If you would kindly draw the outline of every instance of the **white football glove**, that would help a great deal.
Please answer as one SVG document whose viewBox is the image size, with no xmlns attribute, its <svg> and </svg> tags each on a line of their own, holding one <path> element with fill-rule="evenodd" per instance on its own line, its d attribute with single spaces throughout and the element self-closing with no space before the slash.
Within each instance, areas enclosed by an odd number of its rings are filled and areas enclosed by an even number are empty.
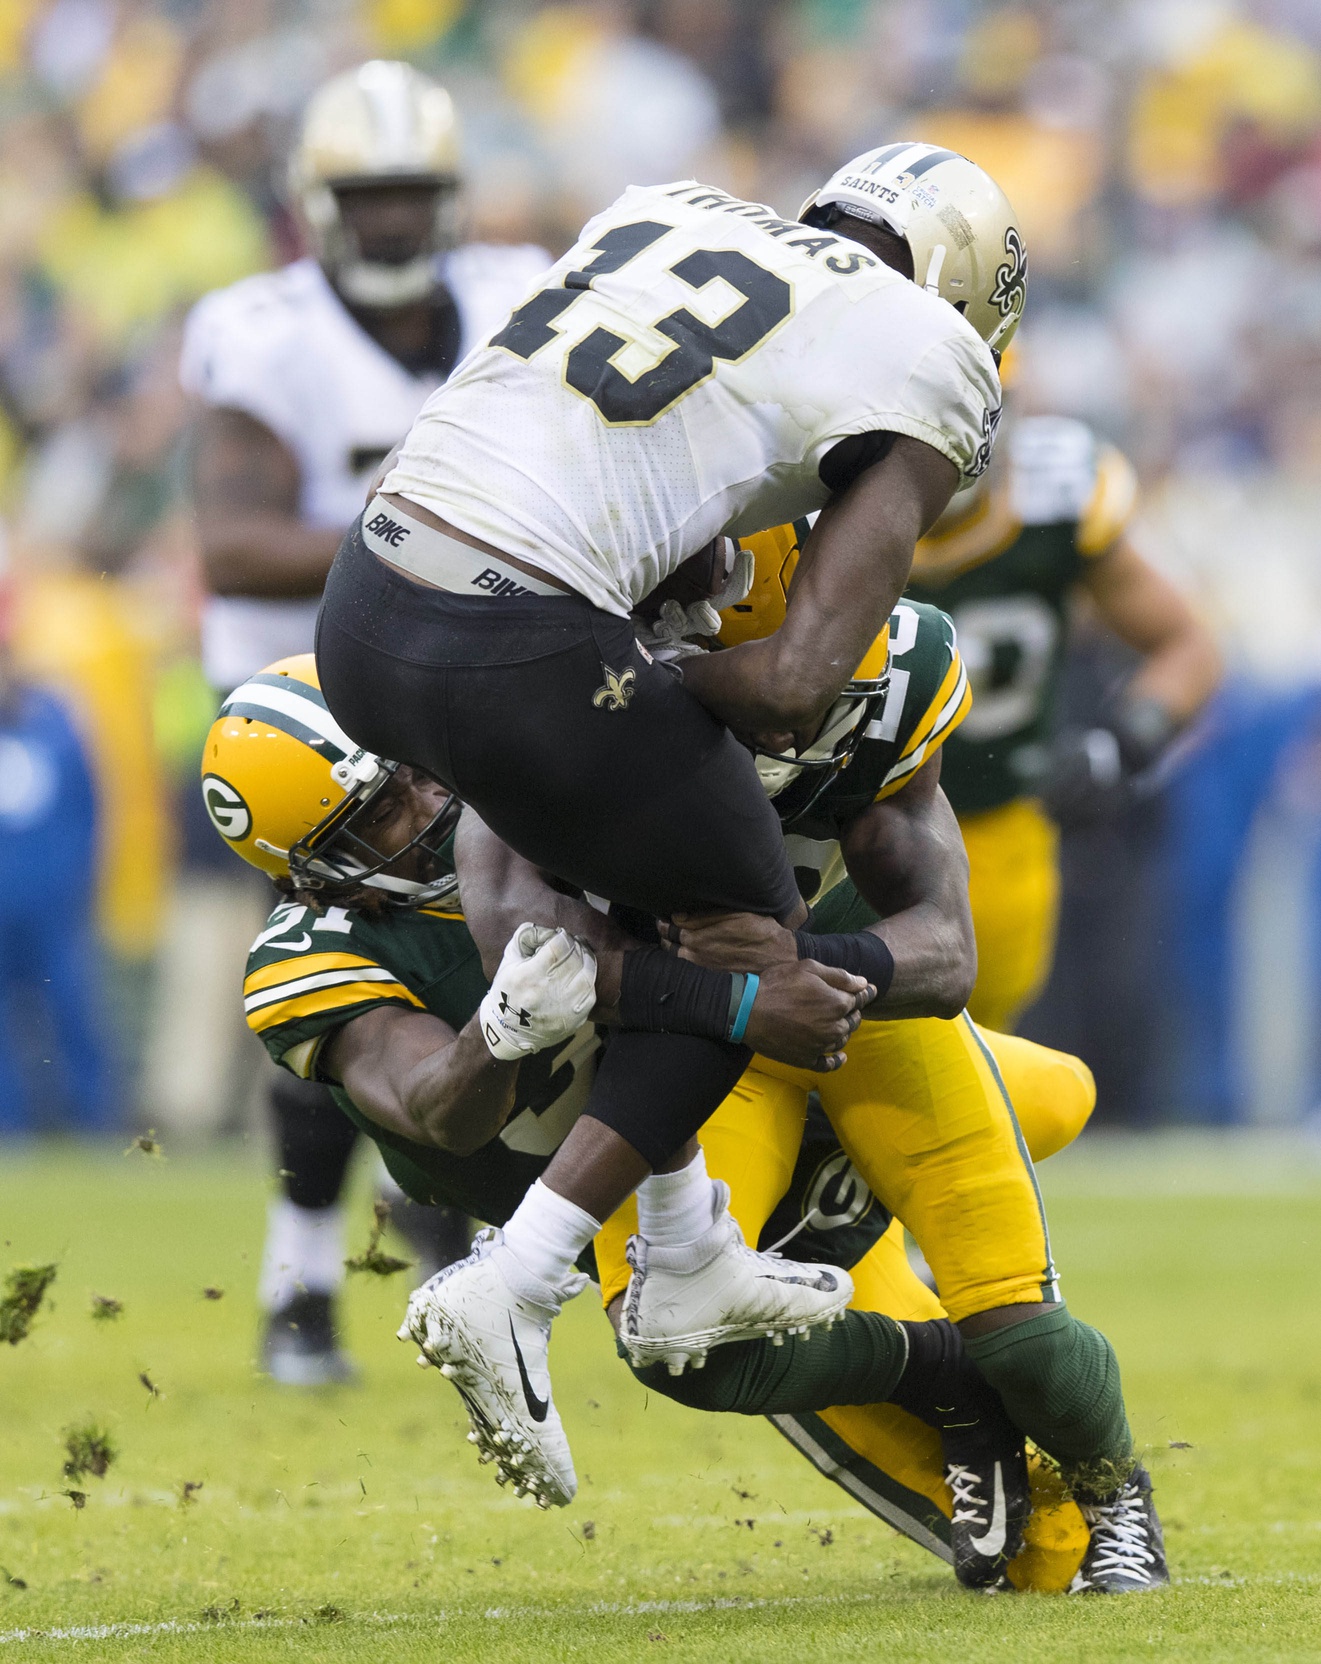
<svg viewBox="0 0 1321 1664">
<path fill-rule="evenodd" d="M 565 1042 L 583 1024 L 595 1003 L 596 958 L 589 947 L 563 929 L 554 930 L 524 922 L 510 939 L 492 984 L 478 1008 L 483 1037 L 489 1050 L 499 1060 L 514 1061 Z"/>
<path fill-rule="evenodd" d="M 674 598 L 664 602 L 656 618 L 650 622 L 639 621 L 636 630 L 638 640 L 659 663 L 672 663 L 704 650 L 694 638 L 717 637 L 721 628 L 720 611 L 745 599 L 751 589 L 755 573 L 755 558 L 751 551 L 740 548 L 732 539 L 723 537 L 725 580 L 720 591 L 708 598 L 684 605 Z"/>
<path fill-rule="evenodd" d="M 726 551 L 726 580 L 721 590 L 712 597 L 709 604 L 715 611 L 720 612 L 745 600 L 752 588 L 755 576 L 755 556 L 751 550 L 740 547 L 729 538 L 732 548 Z"/>
<path fill-rule="evenodd" d="M 719 614 L 709 601 L 703 600 L 684 605 L 674 598 L 665 601 L 655 619 L 637 624 L 637 638 L 658 662 L 670 662 L 703 651 L 690 637 L 715 637 L 721 626 Z"/>
</svg>

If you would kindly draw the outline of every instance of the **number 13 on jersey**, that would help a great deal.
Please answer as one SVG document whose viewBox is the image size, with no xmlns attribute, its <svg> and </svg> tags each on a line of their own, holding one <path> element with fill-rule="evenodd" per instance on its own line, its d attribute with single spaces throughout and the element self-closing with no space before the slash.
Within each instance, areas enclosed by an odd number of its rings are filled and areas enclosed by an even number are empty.
<svg viewBox="0 0 1321 1664">
<path fill-rule="evenodd" d="M 563 382 L 594 405 L 602 420 L 612 426 L 650 426 L 715 372 L 717 360 L 737 362 L 761 345 L 793 312 L 793 286 L 739 250 L 695 248 L 658 270 L 653 281 L 632 292 L 628 312 L 599 280 L 619 271 L 677 228 L 660 222 L 642 221 L 608 229 L 591 247 L 591 258 L 564 275 L 561 285 L 539 291 L 513 313 L 508 324 L 490 342 L 526 361 L 554 342 L 563 356 Z M 654 317 L 648 316 L 649 291 L 655 288 L 657 306 L 674 277 L 694 292 L 694 302 L 709 312 L 720 293 L 709 288 L 718 281 L 734 303 L 715 324 L 706 322 L 684 304 Z M 570 346 L 571 309 L 589 293 L 600 297 L 615 328 L 599 323 Z M 652 365 L 631 378 L 617 362 L 627 349 L 656 359 L 656 334 L 672 343 Z"/>
</svg>

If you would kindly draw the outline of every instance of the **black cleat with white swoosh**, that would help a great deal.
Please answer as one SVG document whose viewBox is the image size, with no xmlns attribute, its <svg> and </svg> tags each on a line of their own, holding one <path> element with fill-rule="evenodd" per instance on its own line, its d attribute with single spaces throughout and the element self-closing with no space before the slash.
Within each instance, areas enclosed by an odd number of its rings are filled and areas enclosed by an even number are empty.
<svg viewBox="0 0 1321 1664">
<path fill-rule="evenodd" d="M 1004 1586 L 1006 1569 L 1021 1547 L 1031 1504 L 1023 1435 L 1008 1418 L 1000 1398 L 967 1355 L 958 1327 L 948 1319 L 902 1323 L 910 1349 L 903 1374 L 891 1400 L 940 1432 L 945 1475 L 952 1497 L 951 1542 L 956 1577 L 962 1586 L 981 1590 Z"/>
<path fill-rule="evenodd" d="M 1024 1529 L 1031 1509 L 1031 1498 L 1022 1437 L 998 1448 L 984 1447 L 979 1453 L 965 1448 L 962 1460 L 952 1460 L 948 1438 L 945 1442 L 946 1460 L 945 1475 L 952 1494 L 951 1544 L 956 1577 L 962 1586 L 976 1590 L 1004 1587 L 1008 1565 L 1022 1547 Z"/>
</svg>

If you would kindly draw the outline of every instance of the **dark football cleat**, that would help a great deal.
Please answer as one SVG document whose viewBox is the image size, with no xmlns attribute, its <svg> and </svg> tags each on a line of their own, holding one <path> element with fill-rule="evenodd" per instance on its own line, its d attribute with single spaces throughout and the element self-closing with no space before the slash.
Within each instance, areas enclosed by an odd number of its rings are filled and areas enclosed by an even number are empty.
<svg viewBox="0 0 1321 1664">
<path fill-rule="evenodd" d="M 1090 1545 L 1068 1592 L 1115 1594 L 1141 1592 L 1165 1586 L 1170 1582 L 1162 1528 L 1153 1503 L 1151 1478 L 1140 1465 L 1114 1495 L 1102 1501 L 1089 1502 L 1079 1499 L 1079 1507 L 1091 1531 Z"/>
<path fill-rule="evenodd" d="M 269 1314 L 262 1341 L 260 1369 L 281 1385 L 310 1388 L 355 1381 L 358 1369 L 340 1346 L 336 1330 L 332 1297 L 324 1293 L 301 1292 L 294 1295 L 284 1306 Z"/>
<path fill-rule="evenodd" d="M 1007 1567 L 1022 1547 L 1024 1529 L 1032 1507 L 1024 1445 L 1020 1437 L 984 1443 L 980 1451 L 970 1448 L 972 1441 L 963 1441 L 962 1460 L 951 1459 L 950 1441 L 945 1438 L 945 1476 L 953 1497 L 951 1540 L 956 1578 L 964 1588 L 985 1590 L 1005 1587 Z"/>
<path fill-rule="evenodd" d="M 987 1590 L 1003 1586 L 1008 1565 L 1021 1548 L 1031 1503 L 1023 1435 L 1007 1416 L 998 1394 L 991 1388 L 967 1354 L 956 1325 L 946 1319 L 903 1324 L 909 1340 L 909 1362 L 893 1401 L 940 1432 L 946 1481 L 952 1494 L 951 1544 L 956 1577 L 964 1588 Z"/>
</svg>

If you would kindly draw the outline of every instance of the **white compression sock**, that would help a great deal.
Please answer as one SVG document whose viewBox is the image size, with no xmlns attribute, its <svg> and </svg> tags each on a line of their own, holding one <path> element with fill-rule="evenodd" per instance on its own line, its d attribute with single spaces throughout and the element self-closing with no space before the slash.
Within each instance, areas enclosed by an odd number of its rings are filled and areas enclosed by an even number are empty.
<svg viewBox="0 0 1321 1664">
<path fill-rule="evenodd" d="M 550 1189 L 539 1178 L 530 1188 L 503 1230 L 503 1244 L 526 1271 L 555 1290 L 560 1290 L 573 1270 L 576 1259 L 601 1228 L 600 1223 L 578 1206 Z"/>
<path fill-rule="evenodd" d="M 648 1243 L 656 1247 L 681 1246 L 695 1241 L 711 1227 L 714 1217 L 714 1188 L 708 1176 L 703 1152 L 700 1148 L 689 1166 L 674 1172 L 650 1175 L 637 1189 L 639 1234 Z"/>
<path fill-rule="evenodd" d="M 283 1197 L 271 1203 L 258 1295 L 265 1310 L 281 1310 L 295 1294 L 303 1291 L 328 1294 L 336 1291 L 344 1280 L 344 1210 L 337 1205 L 322 1209 L 303 1209 Z"/>
</svg>

